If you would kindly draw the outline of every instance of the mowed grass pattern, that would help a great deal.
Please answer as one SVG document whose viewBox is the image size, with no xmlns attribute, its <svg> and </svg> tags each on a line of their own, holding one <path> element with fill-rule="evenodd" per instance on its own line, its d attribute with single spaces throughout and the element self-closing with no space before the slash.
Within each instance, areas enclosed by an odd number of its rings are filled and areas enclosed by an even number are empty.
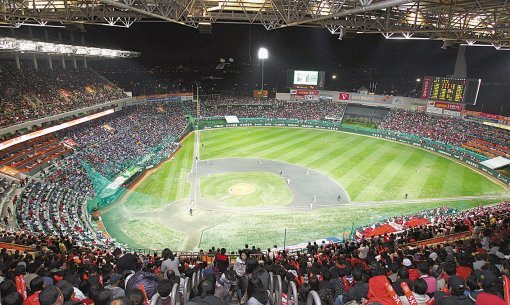
<svg viewBox="0 0 510 305">
<path fill-rule="evenodd" d="M 164 205 L 183 198 L 189 195 L 190 191 L 190 186 L 188 177 L 192 169 L 193 155 L 195 134 L 193 132 L 182 144 L 183 146 L 173 158 L 165 162 L 155 171 L 143 180 L 139 186 L 134 189 L 135 191 L 127 201 L 127 206 L 133 209 L 151 209 L 158 208 Z"/>
<path fill-rule="evenodd" d="M 278 175 L 266 172 L 248 172 L 244 173 L 235 173 L 217 174 L 200 178 L 200 187 L 201 197 L 213 199 L 225 204 L 227 206 L 245 207 L 252 206 L 281 206 L 289 204 L 293 198 L 293 194 L 283 179 Z M 231 195 L 230 190 L 233 186 L 240 183 L 247 184 L 254 187 L 251 193 L 242 195 Z"/>
<path fill-rule="evenodd" d="M 408 199 L 427 198 L 444 198 L 451 197 L 501 194 L 507 192 L 504 188 L 481 174 L 463 165 L 438 155 L 406 145 L 380 139 L 346 133 L 296 128 L 255 128 L 251 127 L 213 130 L 201 132 L 201 159 L 240 157 L 264 158 L 296 164 L 318 170 L 328 175 L 340 183 L 348 192 L 352 201 L 368 201 L 401 200 L 408 194 Z"/>
</svg>

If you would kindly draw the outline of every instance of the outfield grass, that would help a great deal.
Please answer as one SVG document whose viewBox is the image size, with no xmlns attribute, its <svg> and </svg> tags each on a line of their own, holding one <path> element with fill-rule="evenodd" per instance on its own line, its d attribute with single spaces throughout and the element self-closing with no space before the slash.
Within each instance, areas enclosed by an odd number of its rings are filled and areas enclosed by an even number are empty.
<svg viewBox="0 0 510 305">
<path fill-rule="evenodd" d="M 401 200 L 408 194 L 408 199 L 425 198 L 441 198 L 465 196 L 501 194 L 507 192 L 504 188 L 481 174 L 463 165 L 433 153 L 395 142 L 347 133 L 295 128 L 236 128 L 205 131 L 201 132 L 201 143 L 205 144 L 201 151 L 201 159 L 240 157 L 264 158 L 291 163 L 321 171 L 334 179 L 347 190 L 352 201 L 368 201 Z"/>
<path fill-rule="evenodd" d="M 145 218 L 140 220 L 130 220 L 125 222 L 120 225 L 120 230 L 130 239 L 120 239 L 119 241 L 129 244 L 136 248 L 155 249 L 163 249 L 168 247 L 174 249 L 182 249 L 186 238 L 186 234 L 169 229 L 169 228 L 156 219 L 152 219 L 148 222 Z"/>
<path fill-rule="evenodd" d="M 126 201 L 126 206 L 135 210 L 149 210 L 156 209 L 162 206 L 183 198 L 189 195 L 190 191 L 190 185 L 188 177 L 192 169 L 193 155 L 195 134 L 191 134 L 182 144 L 183 146 L 175 156 L 170 160 L 162 164 L 161 166 L 146 177 Z"/>
<path fill-rule="evenodd" d="M 283 246 L 285 230 L 287 231 L 286 245 L 290 245 L 328 237 L 347 237 L 351 230 L 352 226 L 356 227 L 364 225 L 368 225 L 383 219 L 398 215 L 404 215 L 441 206 L 447 206 L 460 210 L 493 203 L 501 202 L 501 200 L 471 200 L 469 201 L 435 202 L 415 204 L 392 204 L 373 206 L 347 207 L 316 209 L 312 211 L 289 211 L 251 212 L 247 214 L 235 214 L 219 224 L 204 231 L 199 249 L 208 249 L 212 247 L 225 247 L 231 250 L 236 250 L 245 244 L 254 245 L 263 249 L 271 247 L 276 244 Z"/>
<path fill-rule="evenodd" d="M 271 205 L 272 206 L 281 206 L 289 204 L 293 198 L 293 194 L 283 179 L 279 176 L 275 174 L 266 172 L 252 172 L 250 173 L 233 173 L 217 174 L 200 178 L 200 186 L 201 196 L 204 198 L 214 199 L 229 206 L 238 206 L 238 207 Z M 232 194 L 232 187 L 240 184 L 244 184 L 248 187 L 252 187 L 249 194 L 242 195 L 240 194 Z"/>
</svg>

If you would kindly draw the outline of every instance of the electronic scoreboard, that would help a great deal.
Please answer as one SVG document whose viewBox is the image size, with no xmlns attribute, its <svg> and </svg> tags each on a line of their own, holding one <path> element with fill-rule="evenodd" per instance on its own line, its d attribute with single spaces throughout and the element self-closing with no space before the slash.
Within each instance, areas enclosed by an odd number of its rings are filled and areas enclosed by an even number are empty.
<svg viewBox="0 0 510 305">
<path fill-rule="evenodd" d="M 453 103 L 472 104 L 476 104 L 476 100 L 478 96 L 479 89 L 481 81 L 480 79 L 471 79 L 453 78 L 439 77 L 425 76 L 423 81 L 421 98 L 437 101 L 441 101 Z"/>
</svg>

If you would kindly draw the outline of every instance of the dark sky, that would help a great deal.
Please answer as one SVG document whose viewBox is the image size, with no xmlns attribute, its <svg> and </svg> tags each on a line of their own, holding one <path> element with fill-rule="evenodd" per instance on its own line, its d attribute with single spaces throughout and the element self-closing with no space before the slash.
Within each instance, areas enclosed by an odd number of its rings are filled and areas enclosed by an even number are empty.
<svg viewBox="0 0 510 305">
<path fill-rule="evenodd" d="M 297 27 L 266 31 L 262 25 L 213 25 L 212 34 L 200 34 L 198 30 L 164 22 L 160 23 L 135 23 L 129 29 L 100 26 L 86 26 L 87 31 L 84 35 L 87 43 L 104 47 L 117 48 L 142 52 L 141 57 L 133 61 L 138 67 L 190 65 L 213 68 L 221 58 L 233 58 L 238 66 L 250 66 L 258 77 L 257 49 L 262 46 L 269 48 L 270 56 L 265 65 L 268 83 L 285 83 L 287 69 L 305 69 L 326 71 L 327 86 L 332 89 L 345 90 L 352 90 L 361 84 L 367 86 L 372 82 L 378 82 L 378 89 L 390 90 L 392 86 L 414 85 L 415 79 L 424 75 L 443 76 L 453 73 L 457 49 L 441 49 L 442 41 L 421 41 L 387 40 L 380 34 L 359 34 L 351 39 L 338 40 L 336 35 L 330 34 L 326 29 Z M 482 84 L 478 104 L 472 109 L 479 109 L 483 103 L 485 112 L 499 113 L 503 105 L 503 113 L 510 114 L 510 51 L 498 51 L 493 48 L 472 47 L 466 50 L 468 78 L 482 78 Z M 337 80 L 331 80 L 331 74 L 337 75 Z"/>
</svg>

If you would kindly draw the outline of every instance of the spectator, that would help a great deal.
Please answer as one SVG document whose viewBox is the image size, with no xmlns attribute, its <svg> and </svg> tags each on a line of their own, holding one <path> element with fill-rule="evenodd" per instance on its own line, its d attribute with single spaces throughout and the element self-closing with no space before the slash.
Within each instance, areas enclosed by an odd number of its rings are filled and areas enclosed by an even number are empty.
<svg viewBox="0 0 510 305">
<path fill-rule="evenodd" d="M 125 296 L 125 291 L 119 286 L 124 283 L 122 283 L 122 279 L 121 275 L 115 273 L 110 275 L 109 281 L 109 285 L 105 286 L 105 289 L 111 290 L 113 295 L 113 299 L 117 299 L 124 298 Z"/>
<path fill-rule="evenodd" d="M 466 289 L 465 284 L 463 280 L 457 276 L 453 275 L 447 281 L 447 285 L 448 293 L 441 292 L 436 292 L 434 296 L 437 305 L 460 305 L 468 303 L 468 298 L 464 294 Z"/>
<path fill-rule="evenodd" d="M 476 299 L 475 305 L 483 305 L 487 304 L 494 305 L 502 305 L 506 304 L 500 291 L 499 292 L 498 277 L 492 271 L 485 269 L 481 273 L 478 279 L 478 284 L 484 291 L 479 293 Z"/>
<path fill-rule="evenodd" d="M 32 293 L 26 300 L 24 305 L 40 305 L 39 296 L 44 287 L 44 282 L 43 278 L 38 276 L 30 281 L 30 290 Z"/>
<path fill-rule="evenodd" d="M 55 286 L 49 286 L 45 288 L 44 288 L 39 295 L 39 301 L 41 305 L 63 305 L 64 303 L 64 298 L 60 290 Z"/>
<path fill-rule="evenodd" d="M 198 295 L 189 301 L 184 304 L 189 305 L 204 304 L 209 305 L 225 305 L 222 300 L 214 296 L 215 288 L 215 284 L 207 279 L 205 279 L 198 283 Z M 137 303 L 132 305 L 138 305 Z"/>
</svg>

